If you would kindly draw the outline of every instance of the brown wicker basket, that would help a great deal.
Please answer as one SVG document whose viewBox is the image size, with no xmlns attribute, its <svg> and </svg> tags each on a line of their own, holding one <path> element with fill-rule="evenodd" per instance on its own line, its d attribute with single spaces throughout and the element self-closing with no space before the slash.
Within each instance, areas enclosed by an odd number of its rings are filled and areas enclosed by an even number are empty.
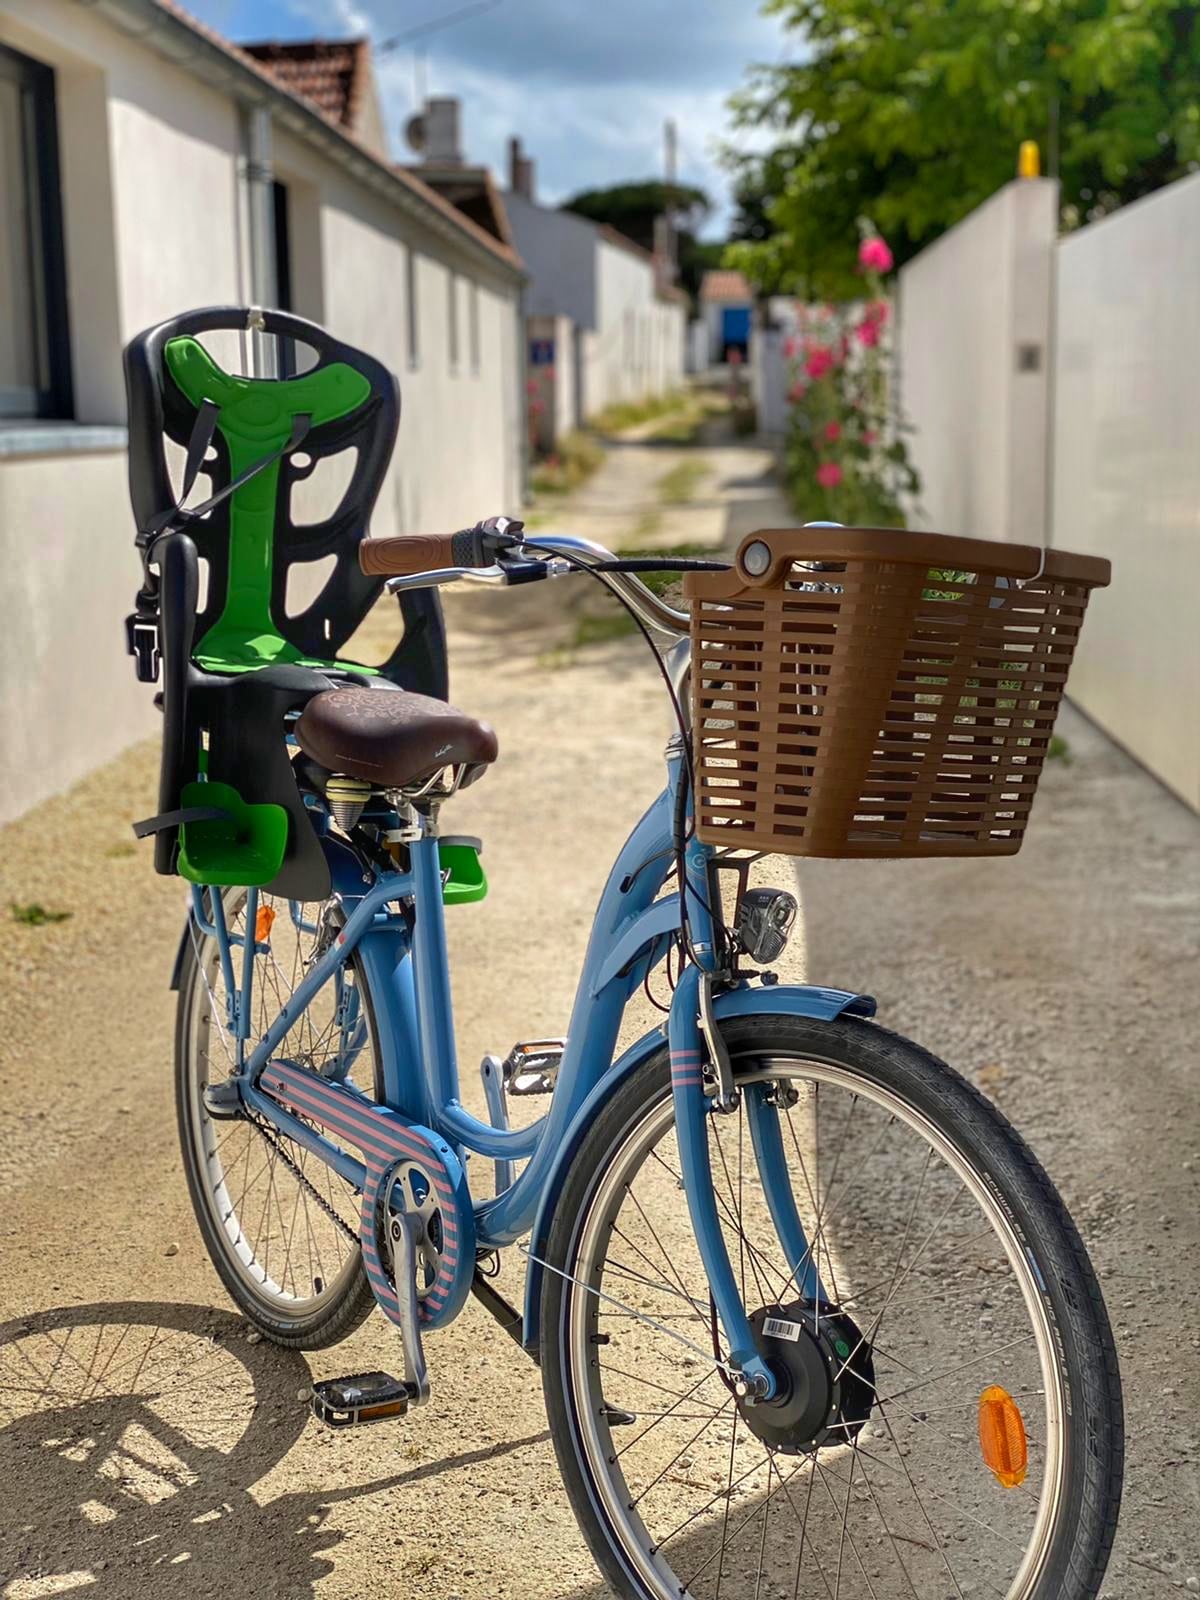
<svg viewBox="0 0 1200 1600">
<path fill-rule="evenodd" d="M 699 838 L 714 846 L 824 857 L 904 857 L 1011 854 L 1020 848 L 1090 591 L 1110 580 L 1109 562 L 1050 550 L 1033 547 L 899 530 L 813 527 L 758 532 L 743 540 L 732 571 L 687 573 L 683 587 L 691 603 L 692 699 Z"/>
</svg>

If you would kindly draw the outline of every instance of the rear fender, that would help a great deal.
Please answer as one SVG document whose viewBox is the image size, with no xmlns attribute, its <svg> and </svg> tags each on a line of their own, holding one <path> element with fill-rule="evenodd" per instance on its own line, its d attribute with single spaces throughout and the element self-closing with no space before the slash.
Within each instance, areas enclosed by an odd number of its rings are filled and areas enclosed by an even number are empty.
<svg viewBox="0 0 1200 1600">
<path fill-rule="evenodd" d="M 527 1351 L 536 1356 L 540 1342 L 541 1296 L 549 1235 L 569 1168 L 599 1110 L 650 1057 L 667 1048 L 666 1030 L 661 1026 L 640 1037 L 611 1067 L 584 1102 L 564 1135 L 555 1165 L 547 1180 L 528 1246 L 528 1260 L 522 1341 Z M 810 986 L 743 986 L 717 996 L 713 1005 L 718 1022 L 754 1015 L 802 1016 L 830 1022 L 843 1014 L 867 1018 L 875 1014 L 876 1003 L 873 997 L 851 991 Z"/>
</svg>

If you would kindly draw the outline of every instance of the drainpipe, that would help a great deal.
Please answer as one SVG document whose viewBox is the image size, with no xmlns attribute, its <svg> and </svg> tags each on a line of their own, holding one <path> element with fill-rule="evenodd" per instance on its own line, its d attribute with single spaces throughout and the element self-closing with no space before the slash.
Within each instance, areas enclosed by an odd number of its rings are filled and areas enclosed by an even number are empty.
<svg viewBox="0 0 1200 1600">
<path fill-rule="evenodd" d="M 274 248 L 274 206 L 272 184 L 272 127 L 270 111 L 264 106 L 253 105 L 242 108 L 243 170 L 247 208 L 250 267 L 250 300 L 253 307 L 273 307 L 277 294 Z M 275 340 L 251 325 L 252 371 L 256 376 L 277 377 Z"/>
</svg>

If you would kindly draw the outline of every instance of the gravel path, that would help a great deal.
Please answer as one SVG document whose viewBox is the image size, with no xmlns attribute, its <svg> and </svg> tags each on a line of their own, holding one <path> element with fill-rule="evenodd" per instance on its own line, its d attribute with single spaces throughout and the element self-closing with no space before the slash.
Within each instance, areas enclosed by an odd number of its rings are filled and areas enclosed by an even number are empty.
<svg viewBox="0 0 1200 1600">
<path fill-rule="evenodd" d="M 603 1593 L 566 1505 L 546 1432 L 538 1374 L 475 1305 L 429 1345 L 434 1401 L 406 1422 L 344 1436 L 317 1428 L 296 1396 L 311 1377 L 395 1365 L 394 1336 L 376 1316 L 344 1347 L 302 1360 L 248 1339 L 203 1254 L 188 1207 L 175 1139 L 170 1068 L 173 997 L 165 987 L 184 906 L 180 883 L 154 877 L 147 850 L 130 848 L 128 822 L 152 809 L 157 751 L 145 745 L 0 833 L 0 903 L 70 911 L 70 919 L 34 928 L 0 915 L 4 1028 L 0 1036 L 0 1318 L 0 1596 L 22 1600 L 83 1586 L 100 1600 L 431 1595 L 466 1600 L 597 1598 Z M 1041 1153 L 1094 1249 L 1122 1347 L 1130 1433 L 1129 1483 L 1119 1553 L 1105 1594 L 1121 1600 L 1168 1592 L 1200 1574 L 1200 1417 L 1196 953 L 1200 938 L 1199 823 L 1076 717 L 1064 719 L 1073 762 L 1052 768 L 1029 845 L 1014 862 L 895 866 L 810 864 L 801 875 L 809 967 L 815 981 L 869 984 L 887 1023 L 936 1047 L 988 1089 Z M 570 630 L 546 626 L 549 589 L 451 598 L 453 698 L 496 724 L 503 747 L 498 769 L 454 804 L 454 828 L 483 835 L 492 895 L 450 918 L 460 1057 L 468 1101 L 479 1110 L 474 1062 L 519 1036 L 560 1030 L 606 865 L 659 781 L 665 707 L 639 640 L 628 638 L 578 651 L 554 647 Z M 659 480 L 689 452 L 624 443 L 555 523 L 606 542 L 719 542 L 783 517 L 762 450 L 717 441 L 698 450 L 708 469 L 686 505 L 664 507 Z M 506 1265 L 503 1286 L 519 1295 L 520 1265 Z"/>
</svg>

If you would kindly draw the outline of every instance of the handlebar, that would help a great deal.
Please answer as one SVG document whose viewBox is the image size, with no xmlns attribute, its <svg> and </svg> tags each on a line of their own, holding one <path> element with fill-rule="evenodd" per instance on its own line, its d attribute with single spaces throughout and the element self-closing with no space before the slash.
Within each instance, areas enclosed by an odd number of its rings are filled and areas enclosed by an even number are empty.
<svg viewBox="0 0 1200 1600">
<path fill-rule="evenodd" d="M 623 599 L 646 626 L 677 637 L 688 634 L 689 613 L 671 606 L 631 573 L 612 569 L 617 560 L 611 551 L 592 541 L 564 535 L 541 534 L 527 540 L 522 537 L 522 522 L 498 517 L 452 535 L 364 538 L 359 545 L 360 568 L 370 576 L 390 576 L 389 591 L 436 586 L 461 579 L 506 585 L 538 578 L 563 576 L 582 567 L 600 570 L 607 585 Z"/>
<path fill-rule="evenodd" d="M 370 576 L 402 576 L 449 568 L 484 568 L 493 565 L 498 553 L 518 544 L 522 522 L 504 517 L 494 517 L 467 529 L 448 535 L 413 535 L 363 539 L 358 549 L 361 571 Z"/>
</svg>

